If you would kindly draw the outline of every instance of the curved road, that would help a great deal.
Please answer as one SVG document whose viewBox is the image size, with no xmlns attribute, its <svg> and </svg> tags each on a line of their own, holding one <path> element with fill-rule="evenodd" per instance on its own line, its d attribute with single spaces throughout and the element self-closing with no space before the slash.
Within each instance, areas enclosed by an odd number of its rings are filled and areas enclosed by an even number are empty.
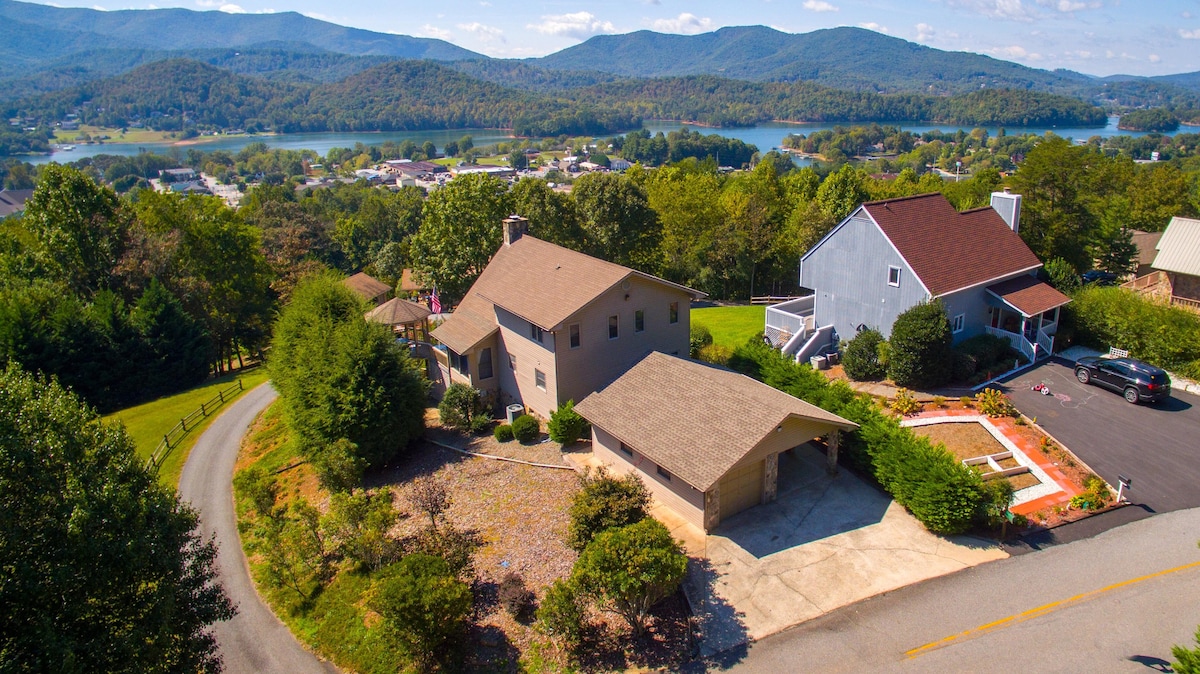
<svg viewBox="0 0 1200 674">
<path fill-rule="evenodd" d="M 238 613 L 231 621 L 215 624 L 214 629 L 226 670 L 230 672 L 277 672 L 289 674 L 336 673 L 337 669 L 305 649 L 259 597 L 254 588 L 238 534 L 231 482 L 242 438 L 257 415 L 276 398 L 276 392 L 266 383 L 246 393 L 221 414 L 198 439 L 183 469 L 178 490 L 181 496 L 200 512 L 200 534 L 205 538 L 215 535 L 219 547 L 218 566 L 219 579 L 229 597 L 237 605 Z"/>
</svg>

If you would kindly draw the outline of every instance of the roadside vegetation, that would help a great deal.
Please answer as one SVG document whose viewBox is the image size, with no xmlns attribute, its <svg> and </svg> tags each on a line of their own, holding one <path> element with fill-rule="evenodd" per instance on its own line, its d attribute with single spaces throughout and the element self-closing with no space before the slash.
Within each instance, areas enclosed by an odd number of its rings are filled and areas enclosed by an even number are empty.
<svg viewBox="0 0 1200 674">
<path fill-rule="evenodd" d="M 264 368 L 256 368 L 244 371 L 239 371 L 216 378 L 187 391 L 114 412 L 102 418 L 106 421 L 119 421 L 124 425 L 133 442 L 139 459 L 146 461 L 165 436 L 184 417 L 194 412 L 203 404 L 216 396 L 217 392 L 228 388 L 240 379 L 244 390 L 226 397 L 226 405 L 230 404 L 244 393 L 265 382 L 269 376 Z M 182 443 L 169 453 L 159 470 L 159 479 L 165 484 L 175 487 L 192 447 L 215 418 L 227 408 L 222 406 L 194 424 L 182 439 Z"/>
</svg>

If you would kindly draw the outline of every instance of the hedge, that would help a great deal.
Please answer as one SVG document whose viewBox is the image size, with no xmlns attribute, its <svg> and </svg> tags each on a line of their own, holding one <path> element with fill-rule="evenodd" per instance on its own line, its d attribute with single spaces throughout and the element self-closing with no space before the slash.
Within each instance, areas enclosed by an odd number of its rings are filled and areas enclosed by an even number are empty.
<svg viewBox="0 0 1200 674">
<path fill-rule="evenodd" d="M 1123 288 L 1088 286 L 1075 293 L 1072 302 L 1065 307 L 1064 320 L 1074 329 L 1076 341 L 1097 348 L 1106 349 L 1110 346 L 1127 350 L 1134 357 L 1192 379 L 1200 379 L 1200 317 L 1186 310 L 1155 302 Z"/>
<path fill-rule="evenodd" d="M 858 424 L 860 429 L 845 434 L 841 445 L 842 457 L 852 466 L 871 475 L 900 504 L 906 508 L 930 531 L 941 534 L 960 534 L 985 515 L 987 500 L 979 474 L 962 464 L 953 455 L 900 425 L 896 419 L 887 414 L 868 396 L 856 393 L 843 382 L 831 382 L 807 365 L 798 365 L 767 345 L 753 339 L 735 351 L 729 366 L 767 384 Z"/>
</svg>

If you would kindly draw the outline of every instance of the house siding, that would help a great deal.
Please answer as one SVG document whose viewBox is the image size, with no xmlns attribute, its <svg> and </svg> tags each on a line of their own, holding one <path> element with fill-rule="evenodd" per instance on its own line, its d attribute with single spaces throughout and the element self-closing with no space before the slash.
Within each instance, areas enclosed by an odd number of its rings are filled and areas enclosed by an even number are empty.
<svg viewBox="0 0 1200 674">
<path fill-rule="evenodd" d="M 815 289 L 814 319 L 817 326 L 834 325 L 837 340 L 853 339 L 860 324 L 877 329 L 886 337 L 890 336 L 891 326 L 900 313 L 929 296 L 927 292 L 911 269 L 874 222 L 864 211 L 859 211 L 825 239 L 802 260 L 800 270 L 800 285 Z M 889 267 L 898 267 L 901 271 L 899 288 L 888 285 Z"/>
<path fill-rule="evenodd" d="M 610 289 L 570 318 L 553 334 L 558 380 L 556 405 L 572 400 L 577 402 L 616 379 L 647 353 L 655 351 L 687 357 L 689 348 L 690 312 L 690 295 L 673 287 L 632 276 L 628 292 L 619 286 Z M 580 348 L 570 349 L 569 325 L 580 324 Z M 608 317 L 618 315 L 619 337 L 613 341 L 608 338 Z M 636 310 L 644 310 L 645 330 L 639 333 L 634 331 Z M 669 323 L 669 306 L 673 301 L 679 304 L 678 320 L 674 325 Z"/>
<path fill-rule="evenodd" d="M 620 451 L 620 441 L 602 429 L 592 426 L 592 446 L 595 457 L 612 468 L 613 472 L 619 475 L 635 474 L 639 477 L 656 500 L 670 508 L 690 523 L 702 529 L 704 528 L 704 493 L 688 484 L 675 474 L 669 483 L 659 476 L 656 471 L 656 464 L 632 447 L 634 457 L 629 457 Z"/>
<path fill-rule="evenodd" d="M 965 315 L 963 331 L 952 336 L 956 343 L 984 333 L 986 326 L 990 325 L 990 308 L 1006 306 L 1001 300 L 988 293 L 987 288 L 992 285 L 1027 274 L 1029 272 L 1020 272 L 1003 277 L 975 287 L 947 294 L 939 298 L 946 310 L 947 317 L 952 321 L 954 316 L 961 313 Z"/>
<path fill-rule="evenodd" d="M 557 408 L 557 374 L 554 350 L 554 337 L 546 331 L 542 345 L 531 339 L 529 322 L 500 307 L 495 308 L 499 329 L 499 336 L 495 367 L 498 385 L 501 392 L 500 400 L 501 406 L 517 401 L 525 406 L 527 412 L 546 418 Z M 535 368 L 546 375 L 546 390 L 539 389 L 535 383 Z M 516 371 L 509 368 L 509 355 L 516 356 Z"/>
</svg>

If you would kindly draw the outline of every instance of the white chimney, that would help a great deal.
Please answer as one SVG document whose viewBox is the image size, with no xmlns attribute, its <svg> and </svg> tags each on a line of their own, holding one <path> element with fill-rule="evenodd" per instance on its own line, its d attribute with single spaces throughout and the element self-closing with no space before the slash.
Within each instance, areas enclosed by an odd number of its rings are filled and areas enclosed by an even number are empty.
<svg viewBox="0 0 1200 674">
<path fill-rule="evenodd" d="M 1007 188 L 1002 192 L 995 192 L 991 193 L 990 205 L 1005 221 L 1015 233 L 1019 233 L 1020 216 L 1021 206 L 1021 195 L 1012 193 Z"/>
<path fill-rule="evenodd" d="M 528 226 L 528 220 L 518 215 L 513 215 L 503 220 L 503 242 L 505 246 L 510 246 L 519 239 L 527 232 Z"/>
</svg>

